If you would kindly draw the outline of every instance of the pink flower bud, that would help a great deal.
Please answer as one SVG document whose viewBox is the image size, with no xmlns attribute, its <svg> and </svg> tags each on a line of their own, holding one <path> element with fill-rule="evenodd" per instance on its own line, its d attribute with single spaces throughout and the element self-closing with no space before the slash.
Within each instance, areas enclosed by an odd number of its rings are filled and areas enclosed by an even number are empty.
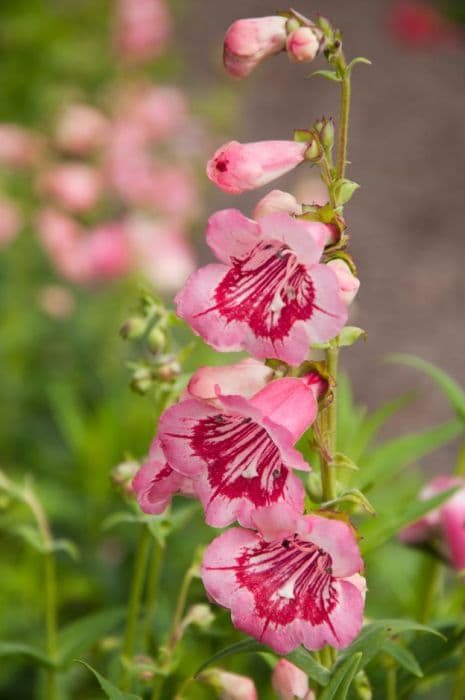
<svg viewBox="0 0 465 700">
<path fill-rule="evenodd" d="M 309 689 L 308 679 L 305 673 L 299 668 L 285 659 L 281 658 L 278 662 L 273 670 L 272 679 L 272 685 L 280 700 L 295 700 L 296 698 L 300 700 L 313 700 L 314 694 Z"/>
<path fill-rule="evenodd" d="M 327 263 L 336 275 L 339 283 L 339 289 L 340 297 L 347 307 L 351 304 L 357 293 L 360 285 L 360 281 L 352 272 L 348 264 L 344 260 L 337 258 Z"/>
<path fill-rule="evenodd" d="M 59 166 L 42 175 L 39 184 L 40 188 L 52 196 L 63 206 L 73 212 L 85 212 L 93 207 L 101 194 L 102 184 L 100 174 L 92 167 L 79 163 L 73 163 Z"/>
<path fill-rule="evenodd" d="M 292 194 L 278 190 L 273 190 L 269 193 L 258 202 L 253 213 L 253 218 L 258 219 L 270 214 L 278 212 L 283 212 L 291 214 L 302 214 L 302 207 L 297 200 Z"/>
<path fill-rule="evenodd" d="M 220 693 L 221 700 L 258 700 L 258 695 L 254 683 L 250 678 L 238 674 L 225 671 L 221 669 L 211 669 L 200 674 L 198 679 L 207 683 Z"/>
<path fill-rule="evenodd" d="M 207 165 L 207 175 L 220 189 L 231 194 L 238 194 L 247 190 L 252 190 L 270 182 L 293 169 L 303 161 L 308 144 L 291 141 L 276 141 L 265 141 L 241 144 L 235 140 L 227 143 L 217 150 Z"/>
<path fill-rule="evenodd" d="M 108 125 L 107 119 L 97 110 L 87 105 L 73 104 L 68 106 L 62 114 L 56 126 L 55 141 L 60 148 L 68 153 L 80 155 L 86 154 L 104 144 Z"/>
<path fill-rule="evenodd" d="M 243 78 L 249 75 L 254 68 L 264 59 L 277 53 L 284 49 L 286 44 L 286 19 L 278 16 L 267 16 L 267 17 L 243 19 L 235 21 L 229 28 L 225 36 L 223 62 L 226 70 L 232 77 Z"/>
<path fill-rule="evenodd" d="M 290 59 L 293 63 L 309 62 L 313 61 L 319 51 L 323 36 L 319 30 L 308 27 L 300 27 L 288 35 L 286 46 L 287 52 Z"/>
<path fill-rule="evenodd" d="M 0 199 L 0 249 L 15 238 L 22 225 L 22 219 L 15 205 L 5 199 Z"/>
</svg>

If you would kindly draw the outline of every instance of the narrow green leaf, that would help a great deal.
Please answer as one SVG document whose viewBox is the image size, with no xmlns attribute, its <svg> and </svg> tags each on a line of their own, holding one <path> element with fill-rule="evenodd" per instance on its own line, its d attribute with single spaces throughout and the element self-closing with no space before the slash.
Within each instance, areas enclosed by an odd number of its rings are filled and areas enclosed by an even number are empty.
<svg viewBox="0 0 465 700">
<path fill-rule="evenodd" d="M 361 328 L 354 326 L 345 326 L 337 338 L 337 345 L 340 347 L 347 347 L 353 345 L 358 339 L 362 338 L 367 339 L 367 332 Z"/>
<path fill-rule="evenodd" d="M 356 461 L 362 456 L 367 448 L 372 442 L 381 428 L 390 418 L 402 408 L 412 401 L 414 393 L 410 393 L 388 402 L 372 413 L 364 418 L 351 443 L 351 452 L 352 458 Z"/>
<path fill-rule="evenodd" d="M 410 650 L 389 640 L 386 640 L 383 645 L 383 651 L 397 661 L 397 663 L 412 674 L 418 677 L 423 677 L 423 672 L 417 660 Z"/>
<path fill-rule="evenodd" d="M 364 668 L 382 649 L 384 643 L 388 637 L 388 632 L 386 627 L 369 624 L 364 627 L 357 638 L 345 651 L 340 658 L 342 659 L 355 653 L 362 653 L 362 658 L 360 664 L 360 668 Z"/>
<path fill-rule="evenodd" d="M 465 424 L 465 392 L 446 372 L 432 364 L 420 358 L 406 354 L 394 354 L 387 357 L 391 361 L 402 364 L 421 370 L 437 383 L 447 397 L 460 420 Z"/>
<path fill-rule="evenodd" d="M 109 530 L 121 524 L 139 524 L 145 521 L 145 515 L 141 513 L 139 514 L 134 513 L 127 511 L 118 511 L 105 518 L 102 524 L 102 530 Z"/>
<path fill-rule="evenodd" d="M 344 700 L 347 696 L 350 686 L 359 666 L 363 654 L 359 652 L 351 655 L 337 665 L 331 676 L 328 684 L 324 689 L 319 700 Z"/>
<path fill-rule="evenodd" d="M 78 655 L 85 652 L 103 636 L 108 633 L 125 619 L 126 612 L 125 608 L 113 608 L 105 611 L 88 615 L 62 628 L 58 636 L 58 662 L 60 666 L 66 666 Z"/>
<path fill-rule="evenodd" d="M 368 59 L 364 57 L 356 57 L 348 65 L 346 71 L 351 72 L 354 66 L 358 64 L 372 65 L 372 62 Z"/>
<path fill-rule="evenodd" d="M 238 654 L 244 653 L 263 652 L 269 652 L 269 647 L 250 639 L 236 643 L 224 648 L 210 657 L 204 662 L 201 665 L 195 672 L 194 676 L 196 676 L 202 672 L 205 668 L 221 659 Z"/>
<path fill-rule="evenodd" d="M 459 420 L 454 420 L 417 433 L 408 434 L 386 442 L 372 451 L 363 461 L 360 465 L 361 469 L 356 478 L 357 485 L 362 491 L 375 483 L 378 484 L 383 481 L 394 476 L 407 466 L 417 461 L 424 456 L 432 452 L 453 439 L 462 431 L 462 426 Z"/>
<path fill-rule="evenodd" d="M 82 660 L 77 659 L 76 661 L 86 667 L 90 671 L 91 671 L 98 681 L 102 689 L 109 700 L 142 700 L 141 696 L 130 693 L 123 692 L 115 686 L 107 679 L 99 673 L 90 665 Z"/>
<path fill-rule="evenodd" d="M 325 70 L 318 70 L 309 75 L 308 77 L 319 76 L 323 77 L 329 80 L 336 82 L 341 82 L 341 79 L 335 71 Z"/>
<path fill-rule="evenodd" d="M 53 662 L 49 659 L 44 651 L 31 645 L 17 642 L 0 642 L 0 657 L 9 656 L 24 656 L 36 663 L 48 667 L 54 667 Z"/>
<path fill-rule="evenodd" d="M 424 501 L 415 501 L 404 506 L 399 511 L 383 513 L 379 513 L 378 518 L 363 522 L 359 528 L 359 533 L 362 539 L 360 543 L 360 549 L 363 555 L 382 544 L 404 527 L 410 524 L 420 518 L 429 511 L 434 509 L 449 498 L 457 489 L 453 488 Z"/>
<path fill-rule="evenodd" d="M 302 647 L 300 647 L 286 657 L 287 659 L 302 670 L 313 680 L 323 687 L 327 685 L 330 679 L 330 674 L 328 670 L 315 660 L 311 653 Z"/>
</svg>

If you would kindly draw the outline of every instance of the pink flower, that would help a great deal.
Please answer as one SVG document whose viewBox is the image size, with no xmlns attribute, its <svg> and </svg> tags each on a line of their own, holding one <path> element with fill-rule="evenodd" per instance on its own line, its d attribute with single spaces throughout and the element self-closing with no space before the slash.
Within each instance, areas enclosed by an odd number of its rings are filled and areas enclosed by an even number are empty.
<svg viewBox="0 0 465 700">
<path fill-rule="evenodd" d="M 193 375 L 188 385 L 188 392 L 191 397 L 207 401 L 218 406 L 217 399 L 218 393 L 227 395 L 238 394 L 246 398 L 250 398 L 264 388 L 272 377 L 273 371 L 263 363 L 251 358 L 247 358 L 236 364 L 214 367 L 201 367 Z"/>
<path fill-rule="evenodd" d="M 77 155 L 84 155 L 103 145 L 105 141 L 108 128 L 108 122 L 104 115 L 94 108 L 90 106 L 82 104 L 71 104 L 66 107 L 59 120 L 56 126 L 55 135 L 55 139 L 57 144 L 63 151 Z"/>
<path fill-rule="evenodd" d="M 122 277 L 129 271 L 130 260 L 128 244 L 123 227 L 117 223 L 108 222 L 99 226 L 82 237 L 75 251 L 75 258 L 73 268 L 77 280 L 87 283 L 108 281 Z"/>
<path fill-rule="evenodd" d="M 171 17 L 165 0 L 117 0 L 117 18 L 116 41 L 117 47 L 122 57 L 138 62 L 142 62 L 159 55 L 164 48 L 171 34 Z"/>
<path fill-rule="evenodd" d="M 42 244 L 59 269 L 61 265 L 61 261 L 72 255 L 78 240 L 81 235 L 81 228 L 75 220 L 50 207 L 40 210 L 37 219 L 37 224 L 38 234 Z"/>
<path fill-rule="evenodd" d="M 40 153 L 40 143 L 38 138 L 31 132 L 13 124 L 3 123 L 0 126 L 0 164 L 20 168 L 33 165 L 36 161 Z"/>
<path fill-rule="evenodd" d="M 223 61 L 226 70 L 232 77 L 241 78 L 247 77 L 259 63 L 266 58 L 284 50 L 286 43 L 286 19 L 278 16 L 267 16 L 267 17 L 243 19 L 235 21 L 229 28 L 225 36 Z"/>
<path fill-rule="evenodd" d="M 16 206 L 11 202 L 6 199 L 0 199 L 0 249 L 10 242 L 15 238 L 22 226 L 22 218 Z"/>
<path fill-rule="evenodd" d="M 286 46 L 288 55 L 293 63 L 312 62 L 317 55 L 321 47 L 323 36 L 322 32 L 316 28 L 304 27 L 300 27 L 288 35 Z"/>
<path fill-rule="evenodd" d="M 434 7 L 426 3 L 403 0 L 394 5 L 389 18 L 389 26 L 394 38 L 412 47 L 423 48 L 433 48 L 457 38 L 459 34 L 457 28 L 449 21 Z"/>
<path fill-rule="evenodd" d="M 194 252 L 191 244 L 177 224 L 169 220 L 159 220 L 140 215 L 129 218 L 126 223 L 126 230 L 134 266 L 143 273 L 156 289 L 162 292 L 172 292 L 180 289 L 195 268 Z"/>
<path fill-rule="evenodd" d="M 272 678 L 272 685 L 280 700 L 295 700 L 296 698 L 300 700 L 314 700 L 314 695 L 309 686 L 307 675 L 299 668 L 285 659 L 281 658 L 277 663 L 273 671 Z"/>
<path fill-rule="evenodd" d="M 102 182 L 101 177 L 97 170 L 90 166 L 79 163 L 71 163 L 58 166 L 42 175 L 39 184 L 40 188 L 55 198 L 57 202 L 72 212 L 86 212 L 95 205 L 102 191 Z"/>
<path fill-rule="evenodd" d="M 180 473 L 193 478 L 195 490 L 205 508 L 206 520 L 211 526 L 222 527 L 237 519 L 242 525 L 251 526 L 253 512 L 258 507 L 278 502 L 287 502 L 297 511 L 303 510 L 304 490 L 301 481 L 292 473 L 293 468 L 308 471 L 309 467 L 293 446 L 316 417 L 317 405 L 313 392 L 299 379 L 280 379 L 270 382 L 250 399 L 237 395 L 223 395 L 221 381 L 225 381 L 225 388 L 229 387 L 231 379 L 231 368 L 225 373 L 218 367 L 218 379 L 215 400 L 186 399 L 166 410 L 160 418 L 158 435 L 170 466 Z M 199 392 L 209 394 L 208 384 L 213 382 L 209 379 Z M 199 389 L 199 382 L 193 382 L 193 390 Z"/>
<path fill-rule="evenodd" d="M 274 357 L 296 366 L 306 359 L 311 343 L 328 341 L 341 330 L 347 318 L 347 311 L 340 297 L 337 277 L 327 266 L 319 263 L 326 235 L 326 226 L 320 223 L 297 221 L 285 213 L 270 214 L 257 222 L 247 218 L 235 209 L 219 211 L 210 218 L 207 233 L 207 242 L 222 264 L 209 264 L 193 274 L 176 298 L 178 314 L 189 322 L 193 329 L 219 351 L 246 350 L 258 359 Z"/>
<path fill-rule="evenodd" d="M 168 465 L 159 440 L 155 439 L 151 445 L 148 457 L 135 476 L 132 484 L 137 500 L 142 511 L 151 514 L 160 514 L 165 510 L 171 501 L 172 496 L 178 492 L 189 496 L 193 495 L 192 480 L 175 471 Z"/>
<path fill-rule="evenodd" d="M 360 287 L 360 281 L 352 272 L 348 264 L 343 259 L 337 258 L 329 261 L 327 264 L 336 275 L 339 283 L 339 290 L 340 296 L 345 305 L 348 306 L 352 303 Z"/>
<path fill-rule="evenodd" d="M 302 214 L 302 206 L 292 194 L 278 190 L 272 190 L 259 201 L 256 206 L 253 213 L 253 218 L 256 220 L 273 213 L 282 212 L 290 214 Z"/>
<path fill-rule="evenodd" d="M 220 700 L 258 700 L 257 692 L 254 684 L 252 680 L 245 676 L 225 671 L 221 669 L 210 669 L 199 674 L 198 679 L 207 683 L 213 687 L 219 694 Z"/>
<path fill-rule="evenodd" d="M 401 531 L 399 537 L 401 541 L 411 544 L 426 542 L 430 540 L 436 540 L 440 547 L 445 548 L 445 554 L 451 561 L 452 566 L 458 571 L 465 570 L 465 479 L 446 475 L 441 475 L 436 477 L 422 489 L 419 495 L 419 500 L 426 500 L 454 487 L 459 487 L 457 491 L 444 503 Z"/>
<path fill-rule="evenodd" d="M 143 87 L 139 94 L 135 94 L 129 107 L 129 116 L 139 122 L 141 127 L 151 139 L 160 140 L 170 138 L 183 128 L 187 121 L 188 105 L 185 94 L 177 87 L 148 85 Z"/>
<path fill-rule="evenodd" d="M 265 141 L 241 144 L 235 140 L 227 143 L 217 150 L 207 164 L 207 175 L 220 189 L 231 194 L 238 194 L 247 190 L 253 190 L 272 181 L 296 167 L 303 161 L 308 144 L 281 140 L 283 141 Z"/>
<path fill-rule="evenodd" d="M 257 531 L 231 528 L 214 540 L 206 550 L 201 572 L 204 585 L 209 596 L 219 604 L 231 610 L 233 624 L 239 629 L 271 647 L 277 653 L 286 655 L 301 644 L 310 650 L 317 650 L 328 644 L 336 648 L 345 648 L 357 636 L 362 626 L 364 601 L 360 590 L 346 579 L 362 570 L 363 564 L 353 532 L 345 522 L 309 515 L 299 515 L 283 504 L 256 510 L 253 518 Z"/>
</svg>

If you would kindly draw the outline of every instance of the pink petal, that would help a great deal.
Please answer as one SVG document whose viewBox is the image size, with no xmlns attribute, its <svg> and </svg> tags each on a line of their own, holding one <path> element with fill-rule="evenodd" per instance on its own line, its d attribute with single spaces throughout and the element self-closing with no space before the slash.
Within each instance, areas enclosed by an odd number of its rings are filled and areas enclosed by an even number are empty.
<svg viewBox="0 0 465 700">
<path fill-rule="evenodd" d="M 266 417 L 273 422 L 286 428 L 291 434 L 296 442 L 314 421 L 317 415 L 318 405 L 312 390 L 300 379 L 288 378 L 282 378 L 271 382 L 251 399 L 251 404 L 259 408 Z"/>
<path fill-rule="evenodd" d="M 363 569 L 363 563 L 358 546 L 353 533 L 349 525 L 343 521 L 315 516 L 310 515 L 305 517 L 308 528 L 308 534 L 305 538 L 314 543 L 326 551 L 331 557 L 333 561 L 332 568 L 334 576 L 339 577 L 346 577 L 359 572 Z"/>
<path fill-rule="evenodd" d="M 247 358 L 236 364 L 213 367 L 200 367 L 192 377 L 188 385 L 188 390 L 192 397 L 210 401 L 216 401 L 218 392 L 222 394 L 239 394 L 246 398 L 251 397 L 263 388 L 272 376 L 272 370 L 262 363 L 252 358 Z"/>
<path fill-rule="evenodd" d="M 313 266 L 319 262 L 324 248 L 325 236 L 324 225 L 317 222 L 308 222 L 300 221 L 283 212 L 265 215 L 260 221 L 261 236 L 263 240 L 278 241 L 287 245 L 297 256 L 299 261 L 307 266 Z"/>
<path fill-rule="evenodd" d="M 260 230 L 258 224 L 254 221 L 246 217 L 238 209 L 227 209 L 216 212 L 209 219 L 206 235 L 208 244 L 219 260 L 227 264 L 231 264 L 231 259 L 242 257 L 250 252 L 256 245 L 258 241 Z"/>
</svg>

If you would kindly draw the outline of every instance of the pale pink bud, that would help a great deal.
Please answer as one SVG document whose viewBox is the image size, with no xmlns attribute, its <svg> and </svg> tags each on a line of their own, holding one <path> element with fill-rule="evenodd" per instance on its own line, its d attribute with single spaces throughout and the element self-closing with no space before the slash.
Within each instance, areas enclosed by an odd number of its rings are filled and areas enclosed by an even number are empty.
<svg viewBox="0 0 465 700">
<path fill-rule="evenodd" d="M 296 698 L 300 700 L 313 700 L 314 694 L 309 689 L 308 679 L 305 673 L 299 668 L 285 659 L 281 658 L 278 662 L 273 670 L 272 679 L 272 685 L 280 700 L 295 700 Z"/>
<path fill-rule="evenodd" d="M 18 210 L 15 205 L 6 199 L 2 199 L 0 202 L 0 249 L 16 237 L 22 225 L 22 220 Z"/>
<path fill-rule="evenodd" d="M 81 155 L 86 154 L 102 145 L 105 141 L 108 127 L 108 121 L 99 111 L 87 105 L 75 104 L 67 106 L 56 125 L 55 140 L 57 144 L 62 150 L 72 154 Z"/>
<path fill-rule="evenodd" d="M 32 165 L 36 160 L 40 152 L 40 141 L 34 134 L 24 129 L 13 124 L 5 124 L 0 124 L 0 163 L 14 167 L 26 167 Z"/>
<path fill-rule="evenodd" d="M 242 78 L 248 76 L 251 72 L 262 60 L 279 52 L 285 48 L 286 42 L 286 18 L 277 16 L 267 16 L 267 17 L 243 19 L 235 21 L 229 28 L 225 36 L 223 61 L 226 71 L 235 78 Z"/>
<path fill-rule="evenodd" d="M 344 260 L 337 258 L 327 263 L 336 275 L 339 283 L 339 289 L 340 297 L 347 307 L 352 303 L 357 293 L 360 286 L 360 281 L 352 272 L 348 264 Z"/>
<path fill-rule="evenodd" d="M 85 212 L 92 208 L 96 203 L 102 191 L 102 182 L 100 174 L 92 167 L 79 163 L 73 163 L 59 166 L 43 174 L 39 182 L 39 187 L 44 191 L 54 197 L 60 205 L 74 212 Z"/>
<path fill-rule="evenodd" d="M 258 700 L 257 692 L 254 684 L 252 680 L 245 676 L 225 671 L 221 669 L 211 669 L 200 674 L 199 679 L 206 682 L 218 691 L 221 700 Z"/>
<path fill-rule="evenodd" d="M 248 143 L 242 144 L 236 141 L 230 141 L 217 150 L 207 164 L 207 175 L 220 189 L 231 194 L 238 194 L 247 190 L 252 190 L 270 182 L 293 169 L 303 161 L 308 144 L 291 141 L 277 140 Z"/>
<path fill-rule="evenodd" d="M 302 207 L 297 200 L 292 194 L 278 190 L 273 190 L 264 197 L 257 203 L 253 213 L 253 218 L 258 219 L 270 214 L 278 212 L 283 212 L 291 214 L 302 214 Z"/>
<path fill-rule="evenodd" d="M 322 34 L 319 30 L 308 27 L 300 27 L 288 35 L 286 46 L 288 55 L 291 61 L 295 63 L 310 62 L 314 60 L 320 48 L 322 38 Z"/>
<path fill-rule="evenodd" d="M 116 44 L 119 51 L 124 57 L 135 61 L 144 61 L 154 57 L 162 51 L 171 33 L 171 17 L 165 0 L 117 0 L 117 17 Z"/>
</svg>

